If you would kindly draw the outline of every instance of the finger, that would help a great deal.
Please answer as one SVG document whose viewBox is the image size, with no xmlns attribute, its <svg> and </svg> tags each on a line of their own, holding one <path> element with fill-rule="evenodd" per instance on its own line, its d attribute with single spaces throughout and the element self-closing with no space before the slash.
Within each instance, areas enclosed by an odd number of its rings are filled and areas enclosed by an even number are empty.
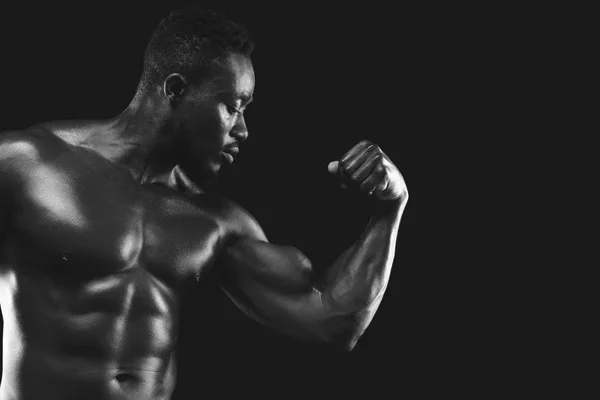
<svg viewBox="0 0 600 400">
<path fill-rule="evenodd" d="M 333 161 L 328 164 L 328 171 L 332 174 L 336 175 L 338 172 L 339 166 L 339 162 L 337 161 Z"/>
<path fill-rule="evenodd" d="M 381 161 L 381 155 L 375 152 L 371 152 L 368 157 L 353 173 L 351 177 L 354 182 L 360 185 L 371 173 L 377 166 Z"/>
<path fill-rule="evenodd" d="M 367 192 L 371 194 L 375 192 L 380 193 L 387 189 L 388 181 L 385 169 L 381 164 L 378 164 L 372 171 L 370 175 L 362 182 L 360 186 L 360 190 Z"/>
<path fill-rule="evenodd" d="M 367 140 L 363 140 L 358 143 L 345 153 L 340 159 L 340 164 L 344 165 L 345 164 L 350 160 L 354 158 L 355 156 L 368 147 L 371 143 Z"/>
<path fill-rule="evenodd" d="M 362 147 L 361 149 L 350 156 L 350 157 L 340 160 L 340 165 L 342 170 L 347 176 L 351 176 L 362 164 L 378 151 L 378 147 L 373 144 L 369 144 L 365 147 Z"/>
</svg>

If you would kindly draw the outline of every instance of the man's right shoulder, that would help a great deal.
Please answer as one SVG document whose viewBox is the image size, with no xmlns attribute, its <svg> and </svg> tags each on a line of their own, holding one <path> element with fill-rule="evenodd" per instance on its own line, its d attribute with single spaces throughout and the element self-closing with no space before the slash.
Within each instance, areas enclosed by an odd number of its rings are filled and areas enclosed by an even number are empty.
<svg viewBox="0 0 600 400">
<path fill-rule="evenodd" d="M 24 172 L 33 166 L 37 165 L 49 156 L 55 154 L 61 150 L 66 148 L 67 144 L 49 131 L 37 128 L 31 128 L 23 130 L 10 130 L 0 131 L 0 172 L 4 178 L 8 178 L 7 174 Z"/>
<path fill-rule="evenodd" d="M 0 131 L 0 159 L 7 157 L 20 156 L 22 157 L 33 156 L 42 152 L 57 149 L 68 144 L 52 132 L 43 128 L 33 127 L 28 129 L 18 130 L 8 130 Z"/>
</svg>

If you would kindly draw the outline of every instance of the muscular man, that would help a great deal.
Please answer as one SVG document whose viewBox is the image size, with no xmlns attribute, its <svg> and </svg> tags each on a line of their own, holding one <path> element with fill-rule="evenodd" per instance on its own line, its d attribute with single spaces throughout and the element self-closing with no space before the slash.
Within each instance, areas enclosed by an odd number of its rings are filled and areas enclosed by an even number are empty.
<svg viewBox="0 0 600 400">
<path fill-rule="evenodd" d="M 254 73 L 251 61 L 252 43 L 242 27 L 214 13 L 195 9 L 174 12 L 161 21 L 146 49 L 144 69 L 136 95 L 124 112 L 111 120 L 54 122 L 0 134 L 0 302 L 4 319 L 1 400 L 136 399 L 170 399 L 175 379 L 175 345 L 182 294 L 212 271 L 231 300 L 250 317 L 267 326 L 302 340 L 325 343 L 351 350 L 372 319 L 382 299 L 389 278 L 400 219 L 408 198 L 406 186 L 397 168 L 378 146 L 363 140 L 328 167 L 347 188 L 365 192 L 377 205 L 362 235 L 335 261 L 322 281 L 314 282 L 310 261 L 295 247 L 270 244 L 256 220 L 237 204 L 206 191 L 224 164 L 232 163 L 248 133 L 243 113 L 253 98 Z"/>
</svg>

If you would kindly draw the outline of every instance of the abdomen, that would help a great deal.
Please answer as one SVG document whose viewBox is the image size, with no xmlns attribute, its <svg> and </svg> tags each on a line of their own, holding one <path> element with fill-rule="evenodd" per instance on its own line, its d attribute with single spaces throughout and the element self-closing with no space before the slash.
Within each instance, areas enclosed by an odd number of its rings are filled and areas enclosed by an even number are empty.
<svg viewBox="0 0 600 400">
<path fill-rule="evenodd" d="M 83 398 L 88 399 L 167 399 L 173 388 L 175 371 L 174 348 L 177 333 L 178 299 L 171 289 L 142 268 L 136 267 L 99 278 L 94 278 L 78 284 L 55 279 L 35 273 L 10 273 L 1 280 L 2 294 L 0 298 L 5 322 L 3 340 L 3 367 L 2 394 L 11 388 L 21 393 L 23 399 Z"/>
</svg>

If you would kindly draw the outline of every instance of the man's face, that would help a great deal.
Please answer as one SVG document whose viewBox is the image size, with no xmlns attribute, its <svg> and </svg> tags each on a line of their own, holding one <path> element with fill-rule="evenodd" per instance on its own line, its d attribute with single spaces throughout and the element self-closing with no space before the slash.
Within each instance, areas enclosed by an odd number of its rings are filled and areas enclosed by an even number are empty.
<svg viewBox="0 0 600 400">
<path fill-rule="evenodd" d="M 247 138 L 248 132 L 244 117 L 244 112 L 247 106 L 252 100 L 255 82 L 253 67 L 249 58 L 238 54 L 231 54 L 224 63 L 223 68 L 219 68 L 211 77 L 196 85 L 190 84 L 175 111 L 176 127 L 175 138 L 179 164 L 190 178 L 197 183 L 215 178 L 223 165 L 232 163 L 239 149 L 239 144 Z"/>
</svg>

